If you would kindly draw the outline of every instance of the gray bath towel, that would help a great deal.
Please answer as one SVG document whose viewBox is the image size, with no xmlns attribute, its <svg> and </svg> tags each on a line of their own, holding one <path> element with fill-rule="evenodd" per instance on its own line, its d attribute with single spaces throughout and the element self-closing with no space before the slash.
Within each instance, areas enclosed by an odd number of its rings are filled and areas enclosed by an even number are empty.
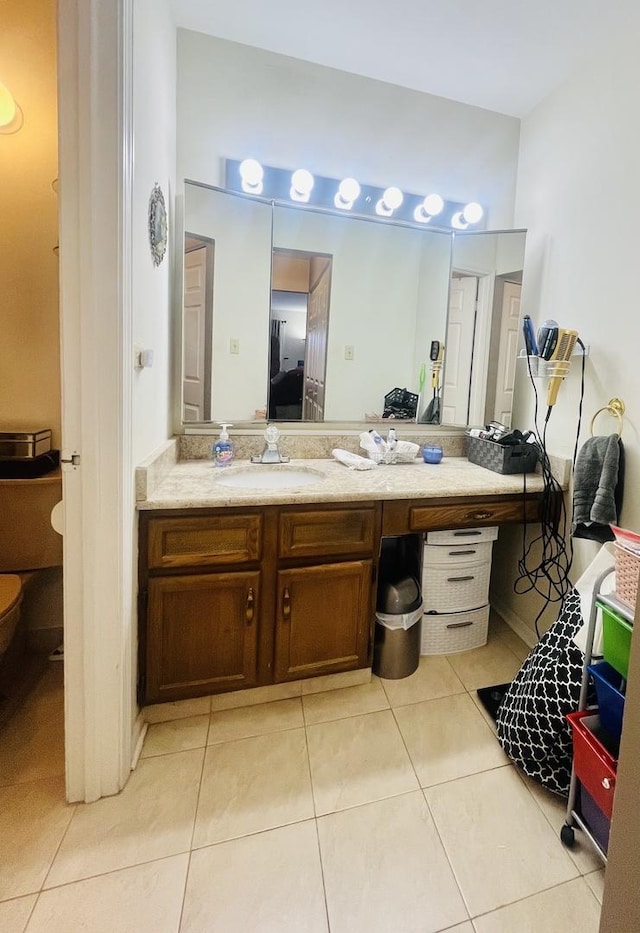
<svg viewBox="0 0 640 933">
<path fill-rule="evenodd" d="M 579 452 L 576 462 L 574 477 L 572 535 L 579 538 L 586 538 L 603 542 L 614 540 L 614 535 L 608 525 L 618 522 L 622 501 L 622 491 L 624 475 L 624 457 L 622 443 L 617 434 L 594 437 L 587 440 Z"/>
</svg>

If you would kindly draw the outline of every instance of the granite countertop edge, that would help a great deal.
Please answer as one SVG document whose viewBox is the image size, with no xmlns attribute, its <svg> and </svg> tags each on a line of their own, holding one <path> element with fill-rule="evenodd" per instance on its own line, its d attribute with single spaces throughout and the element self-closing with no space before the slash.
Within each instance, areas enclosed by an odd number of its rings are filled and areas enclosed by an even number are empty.
<svg viewBox="0 0 640 933">
<path fill-rule="evenodd" d="M 136 504 L 139 511 L 154 510 L 239 507 L 403 499 L 469 498 L 483 496 L 537 493 L 543 490 L 543 477 L 538 473 L 502 475 L 471 463 L 464 457 L 445 457 L 440 464 L 426 464 L 420 458 L 409 464 L 381 465 L 371 470 L 361 471 L 352 470 L 332 459 L 297 459 L 281 465 L 256 465 L 240 460 L 224 468 L 216 468 L 211 461 L 193 460 L 176 462 L 147 496 L 139 498 Z M 293 469 L 310 470 L 322 474 L 316 483 L 298 488 L 270 489 L 259 486 L 260 471 L 284 471 Z M 256 476 L 256 485 L 249 488 L 235 488 L 223 485 L 224 474 L 250 469 Z"/>
</svg>

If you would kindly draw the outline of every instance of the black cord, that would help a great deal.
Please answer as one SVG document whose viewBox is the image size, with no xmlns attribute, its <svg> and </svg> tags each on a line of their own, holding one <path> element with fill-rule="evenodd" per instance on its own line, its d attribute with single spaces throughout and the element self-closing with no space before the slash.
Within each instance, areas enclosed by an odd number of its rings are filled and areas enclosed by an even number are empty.
<svg viewBox="0 0 640 933">
<path fill-rule="evenodd" d="M 537 450 L 543 479 L 543 490 L 540 506 L 540 532 L 527 544 L 527 521 L 523 522 L 522 553 L 518 565 L 519 575 L 514 582 L 514 593 L 521 594 L 533 591 L 544 598 L 544 603 L 534 621 L 537 636 L 540 637 L 539 621 L 550 604 L 563 601 L 571 585 L 569 577 L 573 560 L 573 548 L 571 538 L 566 539 L 567 517 L 562 488 L 553 475 L 547 451 L 546 434 L 553 407 L 548 406 L 541 434 L 538 424 L 539 401 L 537 389 L 531 368 L 531 361 L 528 356 L 528 370 L 535 397 L 534 420 Z M 575 468 L 581 426 L 585 375 L 585 346 L 578 337 L 578 342 L 582 348 L 582 372 L 577 429 L 572 462 Z M 526 474 L 523 474 L 523 503 L 526 499 Z M 537 564 L 531 565 L 538 547 L 541 552 Z"/>
</svg>

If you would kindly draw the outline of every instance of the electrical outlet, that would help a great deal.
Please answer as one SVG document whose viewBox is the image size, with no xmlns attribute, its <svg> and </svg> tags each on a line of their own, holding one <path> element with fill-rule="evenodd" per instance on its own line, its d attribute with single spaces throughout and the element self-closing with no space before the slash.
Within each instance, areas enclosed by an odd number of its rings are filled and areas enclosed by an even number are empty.
<svg viewBox="0 0 640 933">
<path fill-rule="evenodd" d="M 235 355 L 239 354 L 240 350 L 240 344 L 239 339 L 233 338 L 230 341 L 230 353 Z"/>
<path fill-rule="evenodd" d="M 354 345 L 345 345 L 344 356 L 345 360 L 350 361 L 354 359 Z"/>
</svg>

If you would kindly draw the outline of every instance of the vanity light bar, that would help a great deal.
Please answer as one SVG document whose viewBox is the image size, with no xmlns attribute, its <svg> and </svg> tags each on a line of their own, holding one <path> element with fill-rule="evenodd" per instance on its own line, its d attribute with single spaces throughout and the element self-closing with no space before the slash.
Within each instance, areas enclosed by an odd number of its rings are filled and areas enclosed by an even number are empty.
<svg viewBox="0 0 640 933">
<path fill-rule="evenodd" d="M 369 216 L 422 226 L 427 225 L 449 230 L 484 229 L 484 211 L 481 205 L 475 202 L 466 203 L 449 201 L 434 192 L 426 196 L 407 193 L 394 186 L 383 188 L 363 184 L 353 177 L 338 179 L 315 175 L 305 168 L 290 170 L 263 165 L 253 158 L 242 160 L 225 159 L 225 185 L 227 189 L 265 198 L 283 204 L 305 205 L 311 207 L 334 209 L 363 216 Z"/>
</svg>

